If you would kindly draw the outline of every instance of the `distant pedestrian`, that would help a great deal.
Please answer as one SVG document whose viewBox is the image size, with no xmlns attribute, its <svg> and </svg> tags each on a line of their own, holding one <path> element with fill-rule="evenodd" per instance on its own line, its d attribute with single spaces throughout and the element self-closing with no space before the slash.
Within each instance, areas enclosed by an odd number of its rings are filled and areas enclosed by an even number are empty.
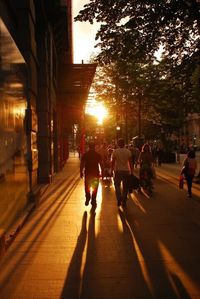
<svg viewBox="0 0 200 299">
<path fill-rule="evenodd" d="M 113 150 L 112 148 L 108 148 L 107 153 L 106 159 L 103 164 L 104 166 L 102 178 L 108 180 L 110 180 L 112 176 L 112 164 L 111 162 Z"/>
<path fill-rule="evenodd" d="M 133 167 L 136 168 L 137 168 L 138 160 L 140 152 L 139 148 L 134 145 L 133 145 L 131 149 L 132 155 Z"/>
<path fill-rule="evenodd" d="M 102 170 L 102 177 L 106 176 L 105 175 L 106 169 L 107 156 L 108 152 L 108 148 L 106 143 L 104 142 L 97 151 L 100 155 L 102 160 L 103 169 Z"/>
<path fill-rule="evenodd" d="M 121 206 L 121 204 L 125 206 L 126 205 L 128 190 L 128 182 L 129 174 L 133 172 L 132 157 L 131 151 L 129 149 L 125 148 L 125 144 L 124 139 L 119 139 L 117 143 L 118 144 L 118 148 L 113 150 L 112 157 L 112 171 L 114 171 L 114 182 L 115 190 L 117 201 L 118 206 Z"/>
<path fill-rule="evenodd" d="M 139 173 L 141 186 L 148 189 L 151 194 L 153 186 L 152 180 L 153 176 L 153 165 L 154 161 L 150 145 L 147 143 L 145 143 L 142 148 L 139 156 L 138 160 L 140 167 Z"/>
<path fill-rule="evenodd" d="M 192 186 L 193 180 L 196 170 L 197 166 L 197 162 L 195 156 L 195 151 L 193 150 L 189 150 L 187 154 L 187 156 L 183 162 L 182 174 L 184 174 L 187 184 L 188 193 L 188 197 L 191 198 L 192 196 Z"/>
<path fill-rule="evenodd" d="M 92 141 L 89 145 L 89 150 L 82 156 L 80 166 L 80 176 L 82 179 L 84 175 L 85 192 L 85 196 L 86 200 L 85 201 L 85 205 L 87 206 L 91 199 L 91 204 L 96 207 L 96 199 L 98 190 L 100 174 L 100 168 L 103 169 L 101 155 L 95 151 L 95 145 Z"/>
<path fill-rule="evenodd" d="M 140 152 L 138 160 L 140 167 L 140 175 L 141 175 L 144 173 L 142 172 L 147 170 L 152 176 L 152 166 L 154 161 L 153 156 L 151 150 L 151 148 L 149 144 L 145 143 L 142 148 L 141 152 Z"/>
<path fill-rule="evenodd" d="M 162 145 L 158 145 L 156 149 L 157 162 L 158 166 L 161 166 L 163 161 L 163 149 Z"/>
</svg>

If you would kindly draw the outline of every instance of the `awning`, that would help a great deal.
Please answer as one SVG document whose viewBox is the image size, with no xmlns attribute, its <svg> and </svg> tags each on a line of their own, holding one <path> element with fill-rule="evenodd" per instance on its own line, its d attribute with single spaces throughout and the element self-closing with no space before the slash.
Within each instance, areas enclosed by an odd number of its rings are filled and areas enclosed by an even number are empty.
<svg viewBox="0 0 200 299">
<path fill-rule="evenodd" d="M 58 91 L 59 103 L 65 107 L 68 111 L 68 120 L 71 122 L 80 122 L 80 116 L 82 115 L 84 106 L 86 103 L 91 85 L 96 71 L 97 64 L 64 64 L 61 68 L 58 81 Z"/>
<path fill-rule="evenodd" d="M 63 69 L 61 69 L 59 78 L 58 83 L 58 93 L 61 95 L 66 96 L 66 99 L 63 101 L 69 101 L 70 104 L 80 104 L 84 104 L 89 92 L 95 73 L 97 65 L 95 64 L 66 64 L 60 67 Z"/>
</svg>

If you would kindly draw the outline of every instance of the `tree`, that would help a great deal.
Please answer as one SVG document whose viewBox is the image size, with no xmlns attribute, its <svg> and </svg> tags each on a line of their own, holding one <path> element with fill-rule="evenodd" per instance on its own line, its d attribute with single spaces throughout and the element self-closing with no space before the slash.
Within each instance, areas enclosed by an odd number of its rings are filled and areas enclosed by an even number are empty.
<svg viewBox="0 0 200 299">
<path fill-rule="evenodd" d="M 170 131 L 181 127 L 188 112 L 200 112 L 200 94 L 199 90 L 200 82 L 199 78 L 200 70 L 200 4 L 194 0 L 159 0 L 106 0 L 92 0 L 84 8 L 75 19 L 77 21 L 88 21 L 92 24 L 94 20 L 101 23 L 100 28 L 96 35 L 97 45 L 102 50 L 97 57 L 97 61 L 104 66 L 109 64 L 113 66 L 115 71 L 111 76 L 115 82 L 118 96 L 116 100 L 117 105 L 137 107 L 137 103 L 142 101 L 142 107 L 141 116 L 147 122 L 163 128 Z M 162 61 L 155 65 L 155 54 L 162 46 Z M 173 109 L 177 107 L 180 109 Z"/>
<path fill-rule="evenodd" d="M 131 60 L 143 62 L 150 59 L 154 59 L 155 53 L 162 44 L 163 50 L 163 55 L 170 57 L 173 63 L 181 63 L 183 59 L 187 58 L 192 56 L 200 51 L 200 4 L 194 0 L 170 0 L 166 1 L 162 0 L 109 0 L 91 0 L 90 3 L 85 5 L 84 8 L 75 19 L 77 21 L 89 21 L 91 24 L 95 20 L 102 23 L 102 24 L 95 38 L 100 41 L 97 45 L 102 49 L 99 55 L 99 60 L 105 63 L 118 59 L 127 60 L 128 56 Z"/>
<path fill-rule="evenodd" d="M 150 139 L 150 127 L 155 136 L 160 134 L 159 131 L 167 128 L 167 131 L 173 131 L 173 129 L 179 129 L 182 124 L 182 109 L 174 109 L 177 105 L 177 99 L 182 97 L 181 89 L 178 88 L 174 82 L 174 78 L 171 78 L 169 74 L 166 73 L 164 78 L 160 75 L 163 74 L 164 61 L 157 65 L 152 63 L 148 64 L 132 64 L 127 68 L 114 63 L 98 67 L 97 70 L 93 86 L 96 95 L 96 99 L 100 101 L 104 101 L 110 112 L 110 124 L 115 127 L 118 123 L 119 124 L 124 126 L 125 135 L 129 137 L 137 135 L 139 132 L 139 119 L 142 125 L 142 132 Z M 140 112 L 139 110 L 139 99 L 141 102 Z"/>
</svg>

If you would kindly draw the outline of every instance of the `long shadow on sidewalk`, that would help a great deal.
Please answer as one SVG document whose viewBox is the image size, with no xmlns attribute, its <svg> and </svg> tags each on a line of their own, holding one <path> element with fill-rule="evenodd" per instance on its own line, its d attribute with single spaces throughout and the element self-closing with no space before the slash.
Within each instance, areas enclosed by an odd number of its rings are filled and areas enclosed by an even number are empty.
<svg viewBox="0 0 200 299">
<path fill-rule="evenodd" d="M 77 299 L 80 297 L 80 293 L 82 284 L 82 275 L 81 271 L 83 260 L 83 255 L 86 244 L 87 236 L 87 212 L 85 211 L 83 215 L 81 230 L 77 240 L 77 242 L 71 261 L 68 269 L 67 276 L 61 296 L 62 299 L 70 298 Z"/>
<path fill-rule="evenodd" d="M 9 284 L 18 268 L 22 264 L 26 257 L 31 250 L 31 256 L 34 261 L 34 255 L 38 252 L 43 241 L 53 225 L 60 214 L 66 203 L 75 189 L 80 180 L 78 177 L 71 185 L 62 185 L 62 188 L 58 189 L 58 191 L 53 201 L 49 197 L 49 203 L 44 206 L 42 210 L 41 209 L 42 204 L 39 208 L 41 211 L 37 213 L 37 209 L 28 220 L 32 222 L 28 226 L 27 222 L 27 229 L 24 235 L 21 239 L 20 242 L 16 242 L 15 246 L 11 246 L 5 257 L 4 257 L 0 263 L 0 272 L 2 273 L 1 280 L 1 286 L 2 290 Z M 20 252 L 18 255 L 18 259 L 15 259 L 11 268 L 10 263 L 16 251 L 20 251 L 20 247 L 21 249 L 27 242 L 27 246 L 25 251 Z M 13 285 L 12 289 L 13 293 L 17 285 Z M 18 279 L 18 281 L 22 280 L 22 274 Z M 31 239 L 28 243 L 27 241 L 31 236 Z M 26 270 L 24 270 L 25 275 Z"/>
<path fill-rule="evenodd" d="M 180 247 L 175 245 L 180 242 L 180 246 L 182 242 L 174 232 L 170 232 L 171 227 L 175 232 L 178 224 L 175 220 L 173 229 L 171 226 L 171 221 L 173 221 L 172 211 L 165 199 L 167 193 L 163 195 L 159 191 L 152 199 L 148 199 L 143 196 L 135 194 L 132 199 L 127 208 L 122 211 L 119 209 L 119 214 L 125 231 L 132 237 L 137 256 L 138 262 L 141 268 L 145 279 L 153 297 L 154 298 L 179 299 L 177 298 L 186 299 L 191 298 L 180 278 L 181 276 L 185 276 L 184 271 L 180 273 L 181 269 L 184 269 L 187 263 L 187 260 L 180 259 Z M 140 212 L 136 212 L 136 208 L 140 202 Z M 186 273 L 192 276 L 191 269 L 187 269 Z M 178 274 L 174 273 L 174 272 L 177 267 Z M 160 209 L 164 209 L 159 216 Z M 182 281 L 186 282 L 187 278 Z M 143 212 L 143 216 L 139 215 Z M 174 188 L 173 186 L 169 188 Z"/>
</svg>

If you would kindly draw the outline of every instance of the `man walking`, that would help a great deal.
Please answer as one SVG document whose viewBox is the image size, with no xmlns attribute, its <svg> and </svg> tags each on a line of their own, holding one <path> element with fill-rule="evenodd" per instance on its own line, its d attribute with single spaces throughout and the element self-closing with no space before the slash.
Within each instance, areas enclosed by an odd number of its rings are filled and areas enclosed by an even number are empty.
<svg viewBox="0 0 200 299">
<path fill-rule="evenodd" d="M 125 143 L 123 139 L 122 138 L 118 140 L 118 148 L 113 151 L 112 158 L 112 171 L 114 171 L 114 180 L 115 190 L 117 201 L 118 206 L 121 206 L 121 203 L 124 207 L 126 204 L 127 197 L 128 191 L 128 180 L 129 174 L 133 172 L 132 156 L 131 151 L 125 148 Z"/>
<path fill-rule="evenodd" d="M 87 206 L 91 199 L 91 204 L 96 207 L 96 199 L 99 183 L 100 171 L 100 167 L 102 172 L 102 160 L 100 154 L 98 154 L 95 150 L 95 145 L 92 141 L 89 145 L 89 150 L 85 153 L 83 155 L 81 159 L 80 168 L 80 177 L 83 178 L 83 172 L 84 174 L 85 192 L 85 196 L 86 200 L 85 201 L 85 205 Z"/>
</svg>

